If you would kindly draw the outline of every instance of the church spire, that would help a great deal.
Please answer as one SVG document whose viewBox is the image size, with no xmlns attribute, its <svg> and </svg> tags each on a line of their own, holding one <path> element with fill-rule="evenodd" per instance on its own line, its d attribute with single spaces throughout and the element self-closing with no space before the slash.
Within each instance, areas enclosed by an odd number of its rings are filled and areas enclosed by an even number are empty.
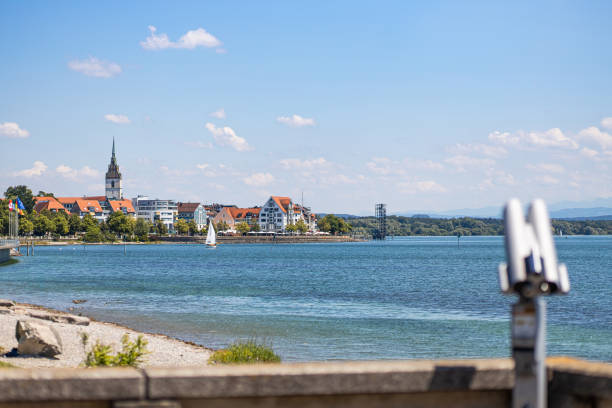
<svg viewBox="0 0 612 408">
<path fill-rule="evenodd" d="M 112 154 L 112 158 L 115 158 L 115 140 L 113 136 Z"/>
</svg>

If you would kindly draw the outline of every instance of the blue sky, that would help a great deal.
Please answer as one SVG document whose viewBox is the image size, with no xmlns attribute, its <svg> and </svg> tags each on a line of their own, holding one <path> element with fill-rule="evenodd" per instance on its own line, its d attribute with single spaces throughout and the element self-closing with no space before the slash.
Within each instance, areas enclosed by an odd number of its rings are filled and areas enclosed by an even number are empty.
<svg viewBox="0 0 612 408">
<path fill-rule="evenodd" d="M 249 205 L 262 204 L 270 194 L 301 198 L 317 212 L 371 213 L 375 202 L 387 202 L 390 211 L 434 211 L 502 205 L 512 195 L 527 201 L 539 196 L 551 202 L 612 197 L 612 2 L 358 2 L 176 2 L 133 2 L 0 2 L 0 142 L 0 190 L 17 183 L 62 195 L 100 194 L 114 136 L 127 198 L 142 194 L 155 197 Z"/>
</svg>

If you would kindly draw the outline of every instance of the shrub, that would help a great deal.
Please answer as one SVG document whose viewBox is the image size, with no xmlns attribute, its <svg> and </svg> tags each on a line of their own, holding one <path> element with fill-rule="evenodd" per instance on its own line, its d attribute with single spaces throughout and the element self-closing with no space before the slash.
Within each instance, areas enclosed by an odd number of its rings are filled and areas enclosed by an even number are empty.
<svg viewBox="0 0 612 408">
<path fill-rule="evenodd" d="M 122 366 L 127 366 L 136 367 L 143 362 L 145 355 L 149 353 L 146 348 L 147 342 L 140 334 L 135 341 L 130 341 L 128 334 L 126 334 L 121 338 L 122 350 L 115 355 L 112 354 L 113 348 L 109 345 L 102 344 L 98 340 L 96 343 L 86 355 L 86 358 L 84 363 L 86 367 L 99 367 Z M 85 347 L 88 341 L 88 336 L 85 332 L 81 334 L 83 346 Z"/>
<path fill-rule="evenodd" d="M 254 340 L 249 340 L 247 341 L 238 341 L 232 344 L 226 349 L 219 350 L 214 352 L 209 359 L 209 364 L 213 365 L 218 364 L 238 364 L 261 363 L 277 363 L 281 361 L 281 358 L 276 354 L 274 352 L 271 347 L 265 344 L 259 344 Z"/>
<path fill-rule="evenodd" d="M 4 362 L 0 361 L 0 368 L 15 368 L 15 366 L 11 364 Z"/>
</svg>

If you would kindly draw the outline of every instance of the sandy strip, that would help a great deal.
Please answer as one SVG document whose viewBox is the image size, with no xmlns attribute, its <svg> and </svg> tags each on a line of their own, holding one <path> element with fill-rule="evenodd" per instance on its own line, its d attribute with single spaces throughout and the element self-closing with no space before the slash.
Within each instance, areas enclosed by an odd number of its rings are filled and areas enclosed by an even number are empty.
<svg viewBox="0 0 612 408">
<path fill-rule="evenodd" d="M 88 326 L 52 322 L 14 313 L 10 314 L 0 314 L 0 347 L 6 352 L 18 346 L 15 336 L 15 328 L 18 320 L 31 320 L 52 326 L 57 330 L 63 345 L 63 352 L 54 359 L 40 357 L 0 357 L 0 360 L 19 367 L 76 367 L 82 364 L 85 358 L 85 351 L 81 341 L 81 333 L 86 332 L 89 337 L 89 347 L 98 340 L 105 344 L 113 345 L 115 351 L 120 349 L 121 337 L 127 332 L 133 341 L 141 333 L 148 342 L 147 349 L 151 352 L 146 357 L 142 367 L 165 367 L 178 366 L 183 367 L 206 366 L 212 351 L 204 347 L 184 342 L 164 335 L 143 333 L 112 323 L 92 321 Z M 64 313 L 58 311 L 32 305 L 18 304 L 16 308 L 28 310 L 44 310 L 56 313 Z"/>
</svg>

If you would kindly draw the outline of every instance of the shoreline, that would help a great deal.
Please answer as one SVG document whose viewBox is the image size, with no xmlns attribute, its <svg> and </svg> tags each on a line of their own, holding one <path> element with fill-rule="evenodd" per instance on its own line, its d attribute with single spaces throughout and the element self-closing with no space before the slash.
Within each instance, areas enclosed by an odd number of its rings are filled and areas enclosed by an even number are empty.
<svg viewBox="0 0 612 408">
<path fill-rule="evenodd" d="M 203 367 L 207 365 L 208 359 L 214 350 L 205 346 L 159 333 L 153 333 L 136 330 L 124 325 L 110 321 L 100 321 L 82 314 L 76 315 L 41 305 L 15 302 L 13 307 L 0 307 L 0 349 L 5 349 L 0 355 L 0 362 L 8 363 L 20 368 L 61 367 L 77 367 L 82 366 L 86 353 L 81 341 L 81 333 L 87 333 L 90 340 L 87 346 L 87 351 L 98 341 L 112 346 L 115 352 L 119 350 L 121 337 L 127 333 L 132 341 L 141 334 L 148 342 L 147 348 L 149 352 L 140 367 Z M 28 356 L 5 357 L 4 354 L 17 347 L 17 341 L 15 337 L 15 327 L 18 320 L 26 320 L 44 324 L 55 329 L 63 345 L 63 351 L 55 358 Z M 49 321 L 45 319 L 34 317 L 28 314 L 36 311 L 65 317 L 74 316 L 83 317 L 89 320 L 89 325 Z"/>
</svg>

